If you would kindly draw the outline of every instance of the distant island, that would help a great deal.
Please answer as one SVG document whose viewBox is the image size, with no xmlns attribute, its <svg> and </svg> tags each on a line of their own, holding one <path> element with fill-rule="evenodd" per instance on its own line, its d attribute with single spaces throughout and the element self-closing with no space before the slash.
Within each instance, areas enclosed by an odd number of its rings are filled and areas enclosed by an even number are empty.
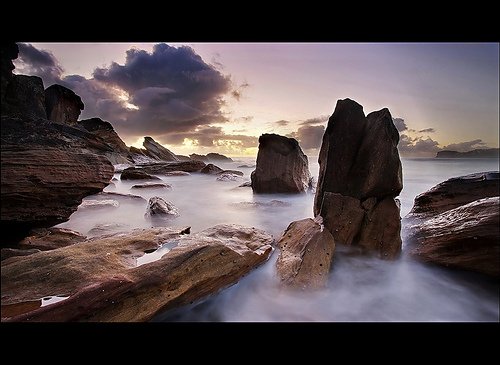
<svg viewBox="0 0 500 365">
<path fill-rule="evenodd" d="M 440 151 L 436 153 L 436 158 L 499 158 L 499 154 L 500 148 L 490 148 L 488 149 L 476 149 L 466 152 L 462 152 L 447 150 Z"/>
</svg>

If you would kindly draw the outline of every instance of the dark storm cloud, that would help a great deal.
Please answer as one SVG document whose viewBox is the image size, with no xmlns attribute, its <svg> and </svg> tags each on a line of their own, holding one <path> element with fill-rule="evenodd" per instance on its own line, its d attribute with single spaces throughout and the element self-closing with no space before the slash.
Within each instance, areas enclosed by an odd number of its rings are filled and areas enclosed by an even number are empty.
<svg viewBox="0 0 500 365">
<path fill-rule="evenodd" d="M 425 129 L 420 130 L 417 132 L 422 133 L 435 133 L 436 130 L 433 128 L 427 128 Z"/>
<path fill-rule="evenodd" d="M 420 137 L 413 138 L 405 134 L 400 134 L 400 140 L 398 146 L 398 150 L 403 157 L 434 157 L 437 152 L 441 150 L 438 142 L 428 137 L 429 138 L 424 139 Z"/>
<path fill-rule="evenodd" d="M 296 138 L 299 142 L 302 149 L 315 149 L 320 148 L 322 141 L 323 135 L 326 127 L 322 126 L 303 126 L 298 129 L 296 133 Z"/>
<path fill-rule="evenodd" d="M 449 150 L 461 152 L 467 152 L 474 149 L 485 148 L 487 147 L 485 143 L 480 139 L 476 139 L 476 140 L 467 141 L 459 143 L 450 144 L 446 146 L 444 146 L 443 150 Z"/>
<path fill-rule="evenodd" d="M 55 83 L 59 83 L 63 70 L 58 61 L 52 53 L 44 50 L 39 50 L 30 44 L 22 43 L 18 43 L 19 51 L 18 59 L 14 61 L 16 67 L 17 73 L 40 76 L 43 79 L 45 88 Z"/>
<path fill-rule="evenodd" d="M 408 130 L 408 128 L 404 120 L 405 119 L 399 118 L 393 118 L 393 122 L 398 131 L 401 132 L 407 130 Z"/>
</svg>

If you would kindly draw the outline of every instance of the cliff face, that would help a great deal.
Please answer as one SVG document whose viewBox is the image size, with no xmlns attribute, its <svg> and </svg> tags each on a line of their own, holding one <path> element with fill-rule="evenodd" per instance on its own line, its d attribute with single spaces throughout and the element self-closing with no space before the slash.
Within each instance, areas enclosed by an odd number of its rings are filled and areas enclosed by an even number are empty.
<svg viewBox="0 0 500 365">
<path fill-rule="evenodd" d="M 499 158 L 499 153 L 500 149 L 496 148 L 491 148 L 489 149 L 477 149 L 466 152 L 462 152 L 446 150 L 437 152 L 436 158 Z"/>
</svg>

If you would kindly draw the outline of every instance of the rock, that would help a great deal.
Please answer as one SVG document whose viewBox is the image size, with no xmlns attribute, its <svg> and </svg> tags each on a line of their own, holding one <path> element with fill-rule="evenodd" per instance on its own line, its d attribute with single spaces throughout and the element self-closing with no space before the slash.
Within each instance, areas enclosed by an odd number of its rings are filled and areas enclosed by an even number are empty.
<svg viewBox="0 0 500 365">
<path fill-rule="evenodd" d="M 216 174 L 220 172 L 223 172 L 224 170 L 217 166 L 210 163 L 200 170 L 200 173 L 207 174 Z"/>
<path fill-rule="evenodd" d="M 356 237 L 359 233 L 365 214 L 365 210 L 363 209 L 359 200 L 351 197 L 335 193 L 325 192 L 321 209 L 320 214 L 323 218 L 323 224 L 332 234 L 336 243 L 340 243 L 346 245 L 351 245 Z"/>
<path fill-rule="evenodd" d="M 315 220 L 309 218 L 292 222 L 285 231 L 278 244 L 281 251 L 276 263 L 277 272 L 283 284 L 297 288 L 319 288 L 324 287 L 327 282 L 335 248 L 335 242 L 333 237 L 329 231 L 322 228 L 319 217 Z"/>
<path fill-rule="evenodd" d="M 117 200 L 115 199 L 126 201 L 131 199 L 134 200 L 139 200 L 146 201 L 146 199 L 141 196 L 137 195 L 129 194 L 125 194 L 114 192 L 101 192 L 99 193 L 90 197 L 93 199 L 110 199 Z"/>
<path fill-rule="evenodd" d="M 291 206 L 291 203 L 278 200 L 272 200 L 268 202 L 245 202 L 231 203 L 231 205 L 242 208 L 249 208 L 268 207 L 272 207 L 270 208 L 279 207 L 286 207 Z"/>
<path fill-rule="evenodd" d="M 129 149 L 123 141 L 118 135 L 110 123 L 99 118 L 91 118 L 78 121 L 77 125 L 83 128 L 101 139 L 112 148 L 112 152 L 105 153 L 106 157 L 114 164 L 120 166 L 117 168 L 115 167 L 115 171 L 122 170 L 131 163 L 134 161 L 130 154 Z"/>
<path fill-rule="evenodd" d="M 139 165 L 141 170 L 150 174 L 165 174 L 169 172 L 175 171 L 192 172 L 198 172 L 206 166 L 205 162 L 197 161 L 179 161 L 181 162 L 159 163 L 152 163 Z"/>
<path fill-rule="evenodd" d="M 320 168 L 314 203 L 314 214 L 324 217 L 324 225 L 334 236 L 336 243 L 355 246 L 361 248 L 363 252 L 372 252 L 384 259 L 395 259 L 401 251 L 401 225 L 399 204 L 394 199 L 402 189 L 402 168 L 397 147 L 399 140 L 399 134 L 393 123 L 392 117 L 387 108 L 369 114 L 365 117 L 362 106 L 350 99 L 338 100 L 334 113 L 330 118 L 324 135 L 319 157 Z M 314 186 L 314 179 L 308 183 L 311 190 Z"/>
<path fill-rule="evenodd" d="M 216 173 L 217 175 L 226 174 L 230 174 L 240 176 L 240 177 L 244 176 L 244 173 L 240 171 L 234 170 L 223 170 L 221 171 Z"/>
<path fill-rule="evenodd" d="M 228 182 L 229 181 L 237 181 L 241 180 L 241 176 L 231 173 L 227 173 L 225 172 L 218 175 L 216 179 L 218 181 Z"/>
<path fill-rule="evenodd" d="M 42 78 L 35 76 L 17 75 L 13 75 L 6 86 L 4 98 L 2 100 L 2 115 L 21 117 L 46 118 L 45 101 L 45 93 Z"/>
<path fill-rule="evenodd" d="M 201 161 L 207 163 L 209 162 L 208 158 L 204 155 L 199 155 L 194 153 L 189 155 L 190 159 L 196 161 Z"/>
<path fill-rule="evenodd" d="M 19 243 L 19 247 L 25 250 L 30 250 L 35 249 L 43 251 L 51 250 L 71 245 L 85 241 L 87 238 L 78 232 L 69 229 L 52 227 L 52 228 L 34 229 L 29 236 L 25 238 Z"/>
<path fill-rule="evenodd" d="M 1 91 L 0 98 L 2 105 L 2 113 L 3 113 L 5 97 L 7 86 L 10 81 L 14 76 L 13 71 L 15 67 L 12 61 L 18 57 L 19 49 L 16 43 L 12 42 L 5 42 L 0 45 L 0 67 Z"/>
<path fill-rule="evenodd" d="M 193 235 L 182 235 L 187 229 L 154 228 L 123 233 L 89 240 L 84 243 L 23 257 L 11 258 L 7 264 L 2 263 L 1 271 L 2 289 L 2 321 L 55 321 L 59 322 L 76 321 L 108 322 L 147 321 L 160 313 L 201 299 L 235 283 L 243 276 L 267 260 L 272 250 L 273 237 L 262 231 L 237 225 L 219 225 Z M 137 259 L 146 253 L 156 249 L 163 243 L 174 246 L 158 260 L 137 266 Z M 63 294 L 67 299 L 42 307 L 40 298 Z M 36 302 L 30 306 L 25 303 Z"/>
<path fill-rule="evenodd" d="M 500 255 L 500 241 L 499 196 L 477 200 L 440 213 L 424 221 L 419 221 L 415 225 L 408 227 L 408 250 L 410 255 L 419 260 L 453 268 L 477 272 L 494 277 L 498 279 L 500 275 L 499 259 Z"/>
<path fill-rule="evenodd" d="M 179 161 L 189 161 L 191 160 L 189 156 L 180 155 L 176 155 L 176 157 L 177 157 Z"/>
<path fill-rule="evenodd" d="M 89 209 L 112 208 L 116 208 L 119 207 L 119 202 L 115 200 L 98 200 L 86 199 L 84 200 L 83 200 L 79 207 L 79 209 L 84 209 L 82 210 Z"/>
<path fill-rule="evenodd" d="M 172 189 L 171 185 L 167 184 L 159 183 L 145 183 L 143 184 L 137 184 L 132 186 L 131 189 L 138 189 L 157 188 L 168 189 Z"/>
<path fill-rule="evenodd" d="M 178 216 L 179 212 L 177 208 L 170 202 L 164 200 L 163 198 L 155 196 L 150 198 L 148 202 L 148 206 L 145 215 L 146 217 L 159 216 Z"/>
<path fill-rule="evenodd" d="M 254 168 L 256 167 L 255 163 L 254 165 L 240 165 L 236 167 L 238 168 Z"/>
<path fill-rule="evenodd" d="M 182 171 L 173 171 L 169 172 L 165 172 L 164 175 L 169 176 L 187 176 L 192 175 L 188 172 Z"/>
<path fill-rule="evenodd" d="M 207 163 L 212 162 L 224 162 L 229 163 L 227 162 L 232 162 L 234 161 L 230 158 L 221 154 L 215 153 L 209 153 L 206 155 L 201 155 L 193 153 L 193 154 L 189 155 L 190 159 L 200 161 Z"/>
<path fill-rule="evenodd" d="M 112 233 L 122 232 L 125 231 L 130 230 L 130 226 L 118 223 L 98 223 L 91 229 L 87 232 L 88 237 L 93 237 L 106 235 Z"/>
<path fill-rule="evenodd" d="M 86 196 L 100 192 L 106 186 L 113 175 L 113 168 L 111 164 L 106 158 L 92 154 L 77 153 L 48 147 L 39 150 L 36 146 L 21 144 L 17 146 L 4 144 L 2 140 L 1 151 L 1 224 L 2 230 L 19 233 L 22 237 L 32 228 L 49 227 L 67 221 L 72 213 L 76 211 L 82 200 Z M 6 137 L 2 130 L 2 139 Z"/>
<path fill-rule="evenodd" d="M 142 169 L 138 169 L 134 167 L 132 167 L 125 169 L 121 174 L 120 179 L 123 180 L 161 180 L 161 179 L 155 176 L 153 176 L 147 173 Z"/>
<path fill-rule="evenodd" d="M 372 197 L 383 198 L 387 196 L 396 197 L 402 189 L 402 169 L 397 147 L 399 140 L 399 134 L 393 123 L 390 113 L 386 108 L 372 113 L 365 117 L 362 106 L 350 99 L 338 100 L 334 113 L 330 118 L 323 139 L 318 161 L 320 165 L 319 175 L 315 202 L 314 215 L 319 214 L 323 198 L 324 192 L 331 192 L 353 197 L 362 200 Z"/>
<path fill-rule="evenodd" d="M 251 186 L 251 181 L 247 181 L 237 187 L 251 187 L 252 185 Z"/>
<path fill-rule="evenodd" d="M 179 161 L 175 154 L 160 144 L 156 142 L 153 138 L 149 137 L 144 137 L 143 145 L 146 150 L 150 156 L 158 160 L 165 161 Z"/>
<path fill-rule="evenodd" d="M 498 171 L 492 171 L 488 172 L 482 172 L 449 179 L 435 186 L 426 192 L 419 195 L 415 198 L 414 205 L 412 209 L 405 219 L 415 218 L 420 219 L 425 219 L 433 217 L 448 210 L 456 208 L 460 206 L 482 198 L 498 196 L 500 189 L 500 180 Z"/>
<path fill-rule="evenodd" d="M 2 248 L 1 251 L 1 261 L 6 260 L 12 257 L 23 256 L 27 256 L 35 253 L 42 252 L 38 249 L 22 249 L 6 248 Z"/>
<path fill-rule="evenodd" d="M 437 152 L 435 158 L 497 158 L 498 160 L 500 149 L 498 148 L 489 148 L 487 149 L 476 149 L 466 152 L 451 151 L 447 150 Z"/>
<path fill-rule="evenodd" d="M 282 136 L 275 134 L 262 134 L 259 139 L 259 149 L 257 157 L 256 169 L 251 174 L 252 187 L 254 193 L 300 193 L 306 191 L 310 177 L 307 157 L 302 151 L 298 143 L 295 139 Z"/>
<path fill-rule="evenodd" d="M 49 86 L 45 91 L 45 108 L 47 115 L 47 119 L 55 122 L 72 125 L 76 124 L 79 116 L 84 107 L 84 105 L 80 97 L 71 90 L 63 86 L 56 84 Z"/>
</svg>

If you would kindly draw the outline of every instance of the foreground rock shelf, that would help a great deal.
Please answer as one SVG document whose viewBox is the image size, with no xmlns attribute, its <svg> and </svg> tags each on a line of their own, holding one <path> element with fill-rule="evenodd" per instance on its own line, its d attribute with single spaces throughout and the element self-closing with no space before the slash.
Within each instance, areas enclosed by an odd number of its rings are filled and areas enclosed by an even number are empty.
<svg viewBox="0 0 500 365">
<path fill-rule="evenodd" d="M 12 257 L 3 261 L 1 266 L 2 304 L 2 321 L 147 321 L 156 314 L 201 299 L 235 283 L 254 268 L 267 260 L 272 251 L 273 237 L 260 230 L 237 225 L 218 225 L 193 235 L 187 235 L 189 228 L 160 228 L 142 229 L 92 239 L 70 246 L 25 256 Z M 156 261 L 137 266 L 137 259 L 159 248 L 163 243 L 174 247 Z M 68 298 L 47 306 L 41 306 L 42 298 L 56 296 Z"/>
</svg>

